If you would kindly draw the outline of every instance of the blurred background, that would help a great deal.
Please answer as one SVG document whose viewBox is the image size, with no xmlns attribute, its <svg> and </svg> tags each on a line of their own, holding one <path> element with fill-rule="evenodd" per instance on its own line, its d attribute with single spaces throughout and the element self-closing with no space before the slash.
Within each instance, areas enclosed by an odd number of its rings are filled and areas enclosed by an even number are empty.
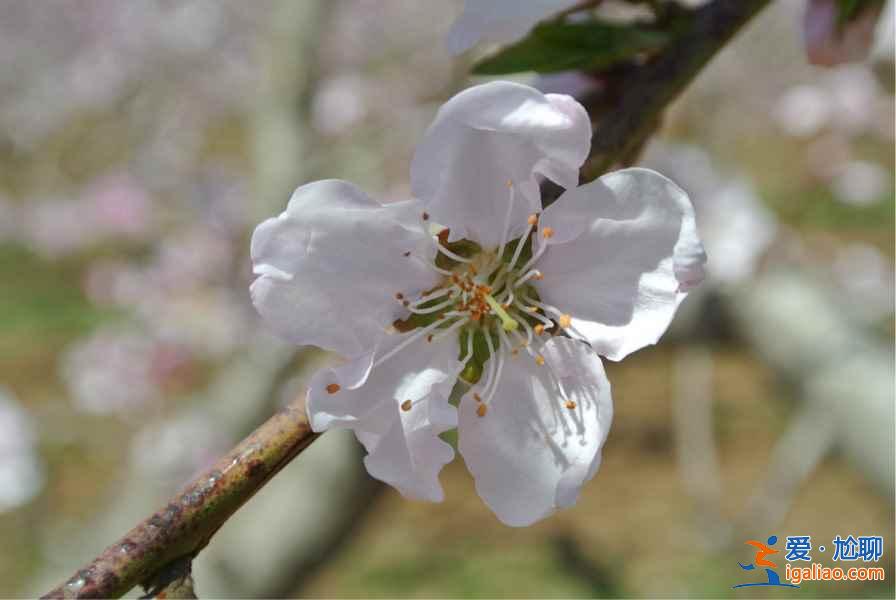
<svg viewBox="0 0 896 600">
<path fill-rule="evenodd" d="M 280 212 L 296 185 L 329 176 L 351 180 L 382 201 L 406 198 L 412 149 L 441 102 L 468 84 L 469 56 L 453 60 L 442 42 L 462 3 L 401 0 L 0 2 L 0 541 L 0 596 L 34 595 L 61 581 L 266 418 L 278 405 L 300 394 L 309 375 L 333 357 L 283 345 L 267 333 L 249 303 L 248 239 L 256 222 Z M 806 65 L 800 35 L 803 1 L 776 1 L 714 61 L 673 108 L 640 162 L 671 176 L 691 193 L 710 259 L 708 281 L 687 300 L 665 342 L 608 367 L 617 411 L 601 469 L 576 506 L 528 529 L 507 529 L 481 503 L 460 458 L 442 472 L 448 500 L 438 505 L 411 502 L 366 477 L 352 434 L 328 432 L 231 520 L 195 564 L 199 596 L 450 597 L 732 596 L 744 577 L 736 562 L 753 558 L 744 540 L 807 534 L 819 545 L 838 535 L 883 535 L 886 582 L 804 584 L 804 593 L 826 597 L 893 597 L 894 565 L 894 108 L 892 28 L 867 63 L 824 70 Z M 538 80 L 545 89 L 576 94 L 576 75 Z"/>
</svg>

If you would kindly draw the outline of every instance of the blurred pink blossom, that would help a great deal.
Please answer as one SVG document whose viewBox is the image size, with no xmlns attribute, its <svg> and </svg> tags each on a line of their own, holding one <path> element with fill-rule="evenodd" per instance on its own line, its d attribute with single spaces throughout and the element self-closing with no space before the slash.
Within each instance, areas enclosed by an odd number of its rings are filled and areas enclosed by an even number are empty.
<svg viewBox="0 0 896 600">
<path fill-rule="evenodd" d="M 124 414 L 141 409 L 162 397 L 166 391 L 177 386 L 177 380 L 190 370 L 191 356 L 187 350 L 172 344 L 161 344 L 142 331 L 135 329 L 107 329 L 98 330 L 69 349 L 63 359 L 62 375 L 73 397 L 73 402 L 78 409 L 91 414 Z"/>
<path fill-rule="evenodd" d="M 838 4 L 836 0 L 809 0 L 803 23 L 805 49 L 810 63 L 821 66 L 832 66 L 844 63 L 864 60 L 868 55 L 874 40 L 874 36 L 877 20 L 883 7 L 883 2 L 866 1 L 866 6 L 855 18 L 844 24 L 838 24 Z"/>
<path fill-rule="evenodd" d="M 103 176 L 89 184 L 83 195 L 83 201 L 96 227 L 111 236 L 118 236 L 141 239 L 152 229 L 152 201 L 144 188 L 130 175 L 123 173 Z"/>
</svg>

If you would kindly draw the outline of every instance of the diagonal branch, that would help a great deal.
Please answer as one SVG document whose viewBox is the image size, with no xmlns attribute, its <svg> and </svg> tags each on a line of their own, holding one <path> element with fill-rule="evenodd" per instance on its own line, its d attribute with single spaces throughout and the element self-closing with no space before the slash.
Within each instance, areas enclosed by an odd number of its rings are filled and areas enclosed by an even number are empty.
<svg viewBox="0 0 896 600">
<path fill-rule="evenodd" d="M 118 597 L 138 584 L 150 582 L 159 571 L 173 562 L 195 556 L 226 521 L 276 474 L 319 436 L 311 430 L 305 411 L 303 400 L 288 405 L 253 432 L 213 467 L 196 478 L 164 507 L 140 523 L 93 561 L 76 572 L 70 579 L 44 596 L 48 598 Z"/>
</svg>

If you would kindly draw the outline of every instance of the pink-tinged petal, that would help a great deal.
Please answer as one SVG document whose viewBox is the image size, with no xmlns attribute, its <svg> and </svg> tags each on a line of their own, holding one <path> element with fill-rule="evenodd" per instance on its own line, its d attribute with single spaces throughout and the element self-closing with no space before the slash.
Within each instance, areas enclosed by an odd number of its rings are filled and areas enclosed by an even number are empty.
<svg viewBox="0 0 896 600">
<path fill-rule="evenodd" d="M 260 275 L 251 286 L 252 299 L 259 312 L 275 332 L 294 343 L 314 345 L 351 357 L 370 350 L 390 325 L 405 314 L 394 294 L 413 295 L 436 284 L 439 276 L 416 257 L 430 260 L 435 251 L 419 220 L 421 210 L 415 201 L 383 205 L 371 199 L 355 186 L 342 181 L 328 180 L 305 185 L 295 191 L 285 212 L 260 224 L 253 234 L 251 251 L 255 274 Z"/>
<path fill-rule="evenodd" d="M 516 0 L 466 0 L 462 14 L 455 22 L 447 37 L 447 45 L 450 52 L 456 55 L 468 50 L 481 41 L 504 43 L 512 42 L 526 35 L 535 24 L 576 4 L 578 0 L 527 0 L 523 2 Z"/>
<path fill-rule="evenodd" d="M 447 402 L 460 368 L 456 335 L 431 343 L 422 337 L 375 367 L 374 363 L 414 333 L 387 336 L 374 351 L 336 368 L 324 369 L 313 377 L 309 390 L 307 407 L 312 427 L 316 432 L 332 428 L 351 428 L 367 450 L 365 465 L 372 476 L 392 485 L 407 497 L 438 502 L 445 498 L 437 476 L 442 467 L 453 459 L 453 449 L 438 437 L 440 433 L 457 427 L 456 409 Z"/>
<path fill-rule="evenodd" d="M 877 20 L 884 6 L 884 2 L 871 2 L 852 20 L 842 25 L 838 23 L 838 3 L 834 0 L 810 0 L 807 6 L 803 26 L 805 48 L 810 64 L 828 67 L 846 63 L 862 61 L 867 57 L 874 42 L 874 37 Z"/>
<path fill-rule="evenodd" d="M 524 354 L 506 360 L 496 392 L 483 416 L 479 415 L 480 405 L 471 393 L 462 398 L 459 409 L 459 450 L 474 477 L 478 493 L 503 523 L 513 526 L 526 526 L 576 502 L 581 487 L 595 475 L 600 463 L 600 451 L 608 435 L 613 412 L 610 386 L 599 357 L 584 343 L 562 337 L 553 337 L 540 349 L 546 364 L 538 366 Z M 563 398 L 558 389 L 557 380 L 567 395 Z M 477 386 L 474 391 L 483 394 Z"/>
<path fill-rule="evenodd" d="M 542 226 L 554 228 L 555 233 L 538 265 L 544 277 L 533 284 L 544 302 L 571 316 L 574 330 L 585 336 L 599 354 L 616 361 L 647 345 L 655 343 L 666 330 L 686 292 L 703 281 L 706 256 L 697 232 L 693 208 L 685 192 L 661 174 L 636 167 L 605 175 L 596 181 L 565 193 L 543 213 Z"/>
<path fill-rule="evenodd" d="M 411 166 L 411 185 L 414 196 L 420 200 L 436 221 L 450 228 L 452 240 L 464 237 L 478 242 L 487 247 L 494 247 L 500 244 L 511 195 L 507 182 L 513 182 L 515 198 L 510 217 L 511 235 L 519 235 L 526 225 L 526 216 L 541 209 L 540 194 L 536 174 L 541 174 L 568 188 L 577 185 L 579 168 L 586 158 L 590 147 L 591 127 L 587 113 L 581 105 L 569 96 L 542 93 L 530 87 L 505 81 L 497 81 L 469 88 L 450 99 L 440 110 L 418 147 Z"/>
</svg>

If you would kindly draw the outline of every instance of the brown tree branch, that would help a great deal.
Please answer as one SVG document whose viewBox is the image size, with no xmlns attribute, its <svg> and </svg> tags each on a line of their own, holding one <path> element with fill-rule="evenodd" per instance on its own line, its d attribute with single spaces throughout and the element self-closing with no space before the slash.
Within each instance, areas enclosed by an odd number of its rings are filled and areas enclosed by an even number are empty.
<svg viewBox="0 0 896 600">
<path fill-rule="evenodd" d="M 296 402 L 276 414 L 236 447 L 214 467 L 198 477 L 164 507 L 142 522 L 58 587 L 46 594 L 48 598 L 118 597 L 140 583 L 152 591 L 171 584 L 171 573 L 189 573 L 189 561 L 204 548 L 217 530 L 247 501 L 318 436 L 311 431 L 302 402 Z M 591 155 L 582 170 L 581 179 L 589 182 L 616 164 L 629 160 L 655 128 L 665 108 L 748 20 L 770 0 L 716 0 L 695 12 L 692 27 L 650 63 L 633 70 L 619 81 L 619 100 L 609 105 L 584 102 L 595 121 Z"/>
<path fill-rule="evenodd" d="M 613 84 L 619 91 L 616 101 L 596 114 L 592 110 L 592 104 L 601 104 L 599 99 L 582 99 L 594 122 L 590 156 L 581 170 L 581 182 L 591 181 L 610 170 L 615 164 L 628 161 L 656 128 L 666 107 L 686 88 L 702 69 L 755 14 L 768 4 L 770 0 L 714 0 L 694 12 L 690 28 L 673 40 L 667 48 L 646 65 L 632 70 Z"/>
<path fill-rule="evenodd" d="M 120 596 L 139 584 L 146 583 L 150 588 L 155 575 L 171 563 L 195 556 L 225 522 L 278 472 L 319 436 L 311 430 L 302 401 L 296 401 L 283 409 L 258 428 L 212 468 L 195 479 L 165 506 L 136 526 L 121 539 L 59 586 L 46 594 L 45 598 L 83 598 Z"/>
</svg>

